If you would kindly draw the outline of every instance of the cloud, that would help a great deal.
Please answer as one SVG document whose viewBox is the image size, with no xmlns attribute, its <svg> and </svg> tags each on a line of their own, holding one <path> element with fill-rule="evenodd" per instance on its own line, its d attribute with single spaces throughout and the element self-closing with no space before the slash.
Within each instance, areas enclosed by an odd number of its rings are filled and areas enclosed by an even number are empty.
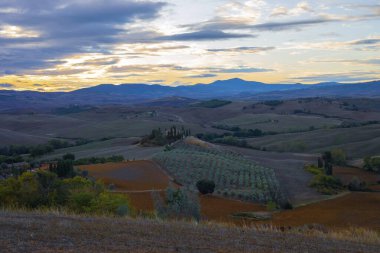
<svg viewBox="0 0 380 253">
<path fill-rule="evenodd" d="M 296 42 L 284 43 L 287 45 L 281 49 L 301 49 L 306 50 L 315 49 L 330 50 L 353 49 L 363 51 L 375 51 L 379 49 L 380 45 L 380 36 L 369 37 L 369 38 L 347 41 L 333 41 L 311 42 Z"/>
<path fill-rule="evenodd" d="M 57 0 L 53 1 L 41 0 L 26 1 L 22 0 L 0 1 L 0 10 L 13 10 L 0 13 L 0 27 L 7 27 L 0 34 L 0 56 L 5 50 L 7 62 L 0 64 L 0 69 L 15 72 L 22 72 L 26 69 L 34 69 L 50 67 L 51 65 L 48 61 L 56 59 L 72 54 L 95 52 L 109 53 L 109 47 L 116 43 L 125 40 L 124 34 L 129 33 L 125 25 L 135 23 L 141 20 L 152 20 L 158 17 L 161 9 L 167 5 L 162 2 L 154 2 L 146 0 L 136 1 L 112 0 L 114 1 L 94 0 L 77 1 L 71 0 Z M 18 36 L 11 36 L 16 31 L 21 31 Z"/>
<path fill-rule="evenodd" d="M 108 72 L 111 73 L 119 73 L 138 72 L 155 72 L 159 71 L 163 69 L 173 69 L 177 67 L 176 65 L 170 64 L 155 64 L 157 65 L 151 64 L 141 64 L 139 65 L 133 65 L 117 66 L 113 66 L 108 69 Z"/>
<path fill-rule="evenodd" d="M 218 30 L 203 30 L 199 31 L 186 33 L 183 33 L 166 36 L 159 37 L 156 39 L 166 41 L 164 40 L 173 41 L 193 41 L 212 40 L 221 40 L 237 38 L 244 38 L 255 37 L 255 36 L 250 34 L 232 33 L 228 33 Z"/>
<path fill-rule="evenodd" d="M 320 74 L 305 76 L 297 77 L 291 79 L 303 82 L 356 82 L 374 80 L 379 78 L 379 73 L 372 72 L 358 71 L 352 71 L 354 72 L 346 73 L 336 73 Z"/>
<path fill-rule="evenodd" d="M 353 45 L 372 45 L 379 44 L 380 42 L 380 38 L 374 38 L 372 39 L 365 39 L 353 41 L 349 44 Z"/>
<path fill-rule="evenodd" d="M 12 84 L 6 83 L 0 83 L 0 88 L 13 88 L 16 87 Z"/>
<path fill-rule="evenodd" d="M 215 74 L 198 74 L 200 75 L 195 75 L 185 76 L 185 78 L 208 78 L 217 77 L 217 75 Z"/>
<path fill-rule="evenodd" d="M 316 60 L 312 62 L 325 63 L 346 63 L 356 65 L 380 65 L 380 59 L 368 59 L 358 60 L 360 59 L 352 60 L 337 60 L 333 59 L 335 60 Z"/>
<path fill-rule="evenodd" d="M 92 59 L 86 60 L 80 63 L 73 64 L 72 66 L 101 66 L 112 65 L 117 64 L 120 60 L 121 59 L 114 57 L 110 57 L 112 58 L 104 58 Z"/>
<path fill-rule="evenodd" d="M 241 53 L 252 54 L 264 52 L 268 51 L 273 50 L 276 48 L 274 47 L 238 47 L 236 48 L 226 48 L 222 49 L 218 48 L 214 49 L 209 49 L 206 51 L 213 52 L 220 52 L 237 53 Z"/>
<path fill-rule="evenodd" d="M 222 69 L 214 72 L 217 73 L 255 73 L 266 72 L 270 72 L 274 71 L 273 69 L 257 68 L 252 68 L 242 67 L 240 68 Z"/>
<path fill-rule="evenodd" d="M 166 81 L 164 80 L 151 80 L 147 82 L 151 83 L 163 83 Z"/>
<path fill-rule="evenodd" d="M 293 8 L 289 9 L 283 6 L 279 6 L 273 9 L 272 12 L 270 16 L 274 17 L 281 16 L 297 16 L 303 14 L 303 13 L 314 12 L 314 11 L 307 2 L 300 2 Z"/>
</svg>

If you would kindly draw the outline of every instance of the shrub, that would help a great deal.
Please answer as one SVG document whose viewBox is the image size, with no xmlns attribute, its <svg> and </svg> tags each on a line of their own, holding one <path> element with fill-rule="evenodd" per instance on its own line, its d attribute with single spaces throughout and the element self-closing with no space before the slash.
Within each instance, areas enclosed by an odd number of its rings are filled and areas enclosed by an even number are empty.
<svg viewBox="0 0 380 253">
<path fill-rule="evenodd" d="M 170 186 L 166 191 L 166 197 L 165 202 L 162 198 L 159 193 L 156 192 L 151 195 L 153 199 L 155 208 L 157 214 L 160 218 L 195 219 L 199 221 L 201 216 L 200 213 L 200 209 L 199 200 L 196 195 L 193 195 L 183 189 L 174 189 Z"/>
<path fill-rule="evenodd" d="M 364 158 L 364 169 L 375 172 L 380 173 L 380 157 L 368 157 Z"/>
<path fill-rule="evenodd" d="M 342 184 L 339 179 L 336 178 L 332 176 L 326 175 L 316 175 L 310 184 L 310 186 L 316 188 L 318 192 L 329 195 L 336 194 L 341 190 L 343 189 Z"/>
<path fill-rule="evenodd" d="M 53 207 L 63 208 L 67 210 L 79 213 L 89 213 L 127 215 L 130 211 L 130 206 L 128 198 L 122 194 L 112 194 L 106 191 L 104 185 L 98 182 L 93 182 L 85 178 L 79 177 L 64 179 L 59 179 L 55 173 L 44 171 L 37 171 L 37 173 L 26 172 L 17 178 L 13 177 L 0 181 L 0 206 L 5 207 L 23 207 L 28 208 Z"/>
<path fill-rule="evenodd" d="M 315 175 L 322 175 L 324 172 L 322 168 L 317 167 L 313 165 L 307 165 L 305 168 L 305 170 Z"/>
<path fill-rule="evenodd" d="M 211 180 L 204 179 L 199 181 L 196 184 L 196 186 L 200 193 L 204 195 L 207 194 L 212 194 L 214 192 L 215 188 L 215 182 Z"/>
<path fill-rule="evenodd" d="M 62 159 L 65 160 L 70 160 L 74 161 L 75 159 L 75 155 L 70 153 L 66 153 L 68 154 L 63 155 Z"/>
<path fill-rule="evenodd" d="M 331 159 L 333 164 L 340 165 L 345 165 L 346 163 L 346 156 L 345 152 L 341 149 L 333 149 L 331 152 Z"/>
<path fill-rule="evenodd" d="M 231 103 L 233 102 L 229 101 L 223 100 L 214 99 L 212 100 L 204 101 L 194 104 L 194 106 L 199 107 L 211 108 L 215 108 L 222 107 Z"/>
<path fill-rule="evenodd" d="M 360 179 L 356 177 L 353 177 L 349 184 L 348 185 L 348 189 L 351 191 L 362 191 L 366 189 L 366 183 L 364 181 L 360 181 Z"/>
<path fill-rule="evenodd" d="M 267 210 L 269 211 L 273 211 L 277 209 L 277 204 L 275 202 L 271 201 L 269 201 L 266 205 Z"/>
<path fill-rule="evenodd" d="M 66 178 L 73 177 L 75 176 L 74 167 L 74 162 L 71 160 L 58 160 L 57 164 L 50 164 L 49 166 L 49 170 L 52 172 L 57 174 L 59 176 L 57 177 Z"/>
</svg>

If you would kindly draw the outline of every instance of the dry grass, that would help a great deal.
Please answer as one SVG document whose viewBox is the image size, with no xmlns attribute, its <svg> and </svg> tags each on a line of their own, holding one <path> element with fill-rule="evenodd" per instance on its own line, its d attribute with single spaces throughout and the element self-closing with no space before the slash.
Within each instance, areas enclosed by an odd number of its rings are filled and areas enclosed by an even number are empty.
<svg viewBox="0 0 380 253">
<path fill-rule="evenodd" d="M 248 227 L 240 227 L 211 223 L 201 224 L 177 221 L 169 221 L 100 217 L 84 217 L 67 215 L 56 213 L 33 213 L 9 211 L 0 211 L 0 243 L 3 252 L 161 252 L 195 252 L 199 253 L 208 252 L 333 252 L 377 252 L 380 245 L 379 235 L 368 230 L 354 229 L 343 231 L 326 231 L 322 232 L 317 230 L 299 231 L 295 230 L 283 232 L 270 226 Z"/>
</svg>

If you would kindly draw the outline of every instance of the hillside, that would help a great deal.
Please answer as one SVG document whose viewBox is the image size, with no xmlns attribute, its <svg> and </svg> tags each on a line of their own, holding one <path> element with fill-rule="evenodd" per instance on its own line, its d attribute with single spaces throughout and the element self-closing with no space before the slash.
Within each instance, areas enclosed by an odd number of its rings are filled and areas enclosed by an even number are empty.
<svg viewBox="0 0 380 253">
<path fill-rule="evenodd" d="M 192 99 L 199 99 L 226 98 L 237 100 L 246 99 L 288 99 L 300 97 L 380 97 L 380 86 L 378 81 L 363 83 L 352 83 L 348 84 L 332 83 L 324 83 L 312 85 L 298 84 L 270 84 L 251 81 L 247 81 L 237 78 L 217 81 L 209 84 L 199 84 L 193 85 L 172 87 L 174 86 L 139 84 L 122 84 L 118 85 L 108 84 L 104 84 L 92 87 L 66 92 L 54 92 L 54 93 L 26 91 L 0 90 L 0 106 L 2 111 L 20 109 L 44 108 L 44 109 L 70 105 L 89 105 L 112 104 L 141 104 L 142 101 L 147 101 L 160 99 L 170 97 L 184 97 Z"/>
<path fill-rule="evenodd" d="M 60 214 L 47 214 L 0 211 L 0 243 L 3 252 L 136 252 L 140 253 L 147 252 L 167 253 L 172 252 L 200 253 L 219 252 L 311 252 L 377 252 L 380 245 L 379 237 L 372 233 L 358 230 L 344 233 L 330 233 L 303 228 L 298 232 L 275 230 L 262 228 L 260 229 L 209 224 L 200 224 L 180 222 L 164 222 L 157 220 L 111 218 L 69 216 Z"/>
</svg>

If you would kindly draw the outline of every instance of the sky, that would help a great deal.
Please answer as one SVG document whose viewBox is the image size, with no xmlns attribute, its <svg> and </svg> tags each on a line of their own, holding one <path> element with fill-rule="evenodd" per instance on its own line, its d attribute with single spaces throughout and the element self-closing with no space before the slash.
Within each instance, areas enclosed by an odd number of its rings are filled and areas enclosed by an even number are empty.
<svg viewBox="0 0 380 253">
<path fill-rule="evenodd" d="M 99 84 L 144 83 L 176 86 L 210 82 L 232 78 L 239 78 L 270 83 L 314 83 L 331 81 L 344 82 L 356 82 L 380 79 L 380 4 L 378 0 L 358 1 L 351 0 L 287 1 L 253 0 L 234 1 L 226 0 L 138 0 L 134 1 L 128 0 L 0 0 L 0 89 L 48 91 L 68 91 Z"/>
</svg>

